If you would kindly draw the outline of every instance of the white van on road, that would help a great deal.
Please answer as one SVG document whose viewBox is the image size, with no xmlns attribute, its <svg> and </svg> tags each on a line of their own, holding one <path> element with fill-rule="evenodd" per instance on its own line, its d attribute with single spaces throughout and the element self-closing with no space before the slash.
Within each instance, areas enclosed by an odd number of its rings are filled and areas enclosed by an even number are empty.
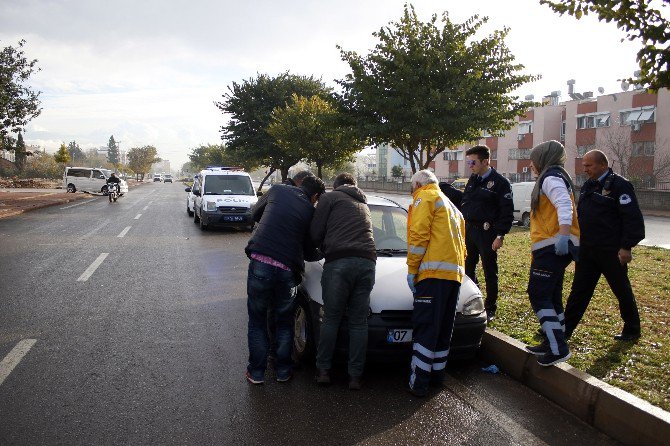
<svg viewBox="0 0 670 446">
<path fill-rule="evenodd" d="M 524 227 L 530 227 L 530 217 L 531 195 L 535 184 L 534 180 L 530 182 L 526 182 L 512 183 L 513 201 L 513 208 L 514 220 Z"/>
<path fill-rule="evenodd" d="M 111 170 L 99 168 L 79 167 L 65 167 L 63 188 L 72 193 L 79 191 L 94 193 L 100 192 L 107 195 L 107 180 L 111 175 Z M 121 180 L 119 185 L 120 196 L 128 192 L 128 186 L 125 180 Z"/>
</svg>

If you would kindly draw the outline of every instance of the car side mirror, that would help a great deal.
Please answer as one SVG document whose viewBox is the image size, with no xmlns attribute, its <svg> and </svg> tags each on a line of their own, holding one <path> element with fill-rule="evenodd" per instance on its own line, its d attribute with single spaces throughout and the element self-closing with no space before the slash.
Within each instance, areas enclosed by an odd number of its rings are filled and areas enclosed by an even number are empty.
<svg viewBox="0 0 670 446">
<path fill-rule="evenodd" d="M 199 196 L 201 196 L 201 194 L 199 190 L 194 190 L 192 191 L 194 195 Z"/>
<path fill-rule="evenodd" d="M 99 178 L 102 179 L 106 179 L 104 175 L 100 175 Z"/>
<path fill-rule="evenodd" d="M 191 187 L 186 187 L 185 190 L 187 192 L 191 192 Z"/>
<path fill-rule="evenodd" d="M 259 197 L 263 195 L 263 192 L 261 191 L 259 191 L 255 194 Z"/>
</svg>

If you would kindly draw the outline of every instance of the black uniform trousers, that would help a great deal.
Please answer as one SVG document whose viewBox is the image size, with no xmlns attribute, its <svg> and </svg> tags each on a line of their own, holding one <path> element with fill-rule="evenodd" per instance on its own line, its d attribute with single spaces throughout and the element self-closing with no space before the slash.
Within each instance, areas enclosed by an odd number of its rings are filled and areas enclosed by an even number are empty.
<svg viewBox="0 0 670 446">
<path fill-rule="evenodd" d="M 475 271 L 481 255 L 485 280 L 486 290 L 485 308 L 488 314 L 495 313 L 497 309 L 498 287 L 498 275 L 497 252 L 492 249 L 492 245 L 497 235 L 493 229 L 484 230 L 482 224 L 466 223 L 466 247 L 467 253 L 465 261 L 465 272 L 468 277 L 478 284 Z"/>
<path fill-rule="evenodd" d="M 623 333 L 640 334 L 640 319 L 636 302 L 628 276 L 628 265 L 621 265 L 618 256 L 618 249 L 613 247 L 588 247 L 582 246 L 580 250 L 580 258 L 576 264 L 574 278 L 570 294 L 567 301 L 565 311 L 565 318 L 566 338 L 570 337 L 579 323 L 589 304 L 601 275 L 604 275 L 612 291 L 618 300 L 620 313 L 624 323 Z"/>
<path fill-rule="evenodd" d="M 439 279 L 423 279 L 415 285 L 414 303 L 412 316 L 413 332 L 413 353 L 411 363 L 411 372 L 409 384 L 412 389 L 422 392 L 426 391 L 431 380 L 439 381 L 444 378 L 445 371 L 454 324 L 460 285 L 458 281 Z"/>
<path fill-rule="evenodd" d="M 560 256 L 556 255 L 554 244 L 546 247 L 533 251 L 528 286 L 527 290 L 532 308 L 541 326 L 551 350 L 554 355 L 565 355 L 569 350 L 565 338 L 563 323 L 565 319 L 562 297 L 563 284 L 565 269 L 572 260 L 571 254 Z"/>
</svg>

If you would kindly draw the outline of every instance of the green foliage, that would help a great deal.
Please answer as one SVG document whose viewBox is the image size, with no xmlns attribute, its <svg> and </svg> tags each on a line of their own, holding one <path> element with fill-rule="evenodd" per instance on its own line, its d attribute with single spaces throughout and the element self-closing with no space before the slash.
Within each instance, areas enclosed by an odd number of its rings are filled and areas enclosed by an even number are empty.
<svg viewBox="0 0 670 446">
<path fill-rule="evenodd" d="M 65 144 L 63 142 L 60 146 L 60 147 L 56 153 L 54 155 L 54 160 L 58 163 L 65 165 L 69 162 L 71 158 L 68 150 Z"/>
<path fill-rule="evenodd" d="M 67 146 L 71 159 L 73 165 L 77 165 L 83 163 L 85 160 L 85 155 L 79 146 L 76 141 L 72 141 Z"/>
<path fill-rule="evenodd" d="M 85 160 L 84 167 L 97 167 L 114 168 L 114 166 L 109 164 L 106 157 L 101 154 L 95 149 L 90 149 L 85 152 Z"/>
<path fill-rule="evenodd" d="M 143 179 L 145 174 L 149 172 L 153 164 L 162 161 L 157 155 L 157 148 L 148 145 L 143 147 L 131 148 L 128 154 L 128 167 Z"/>
<path fill-rule="evenodd" d="M 270 172 L 280 169 L 283 181 L 287 177 L 289 168 L 302 159 L 301 153 L 295 153 L 283 149 L 267 131 L 272 119 L 272 114 L 275 108 L 285 106 L 291 99 L 292 94 L 307 97 L 317 95 L 327 100 L 330 96 L 330 92 L 320 80 L 311 77 L 292 75 L 287 72 L 274 77 L 262 74 L 239 83 L 234 82 L 223 96 L 223 101 L 214 103 L 221 112 L 231 117 L 228 123 L 222 127 L 222 137 L 226 142 L 226 149 L 236 154 L 240 163 L 254 161 L 257 166 L 267 166 Z"/>
<path fill-rule="evenodd" d="M 192 149 L 191 153 L 188 155 L 190 160 L 190 167 L 196 171 L 200 170 L 208 166 L 237 166 L 242 167 L 248 171 L 254 170 L 258 165 L 255 161 L 247 158 L 239 152 L 233 152 L 227 149 L 224 144 L 217 145 L 215 144 L 204 144 Z"/>
<path fill-rule="evenodd" d="M 626 38 L 631 41 L 640 40 L 643 47 L 637 52 L 637 60 L 639 64 L 641 73 L 639 79 L 626 79 L 631 83 L 650 87 L 653 91 L 664 87 L 670 89 L 670 74 L 667 69 L 670 62 L 670 50 L 667 45 L 670 38 L 670 23 L 663 18 L 660 11 L 651 6 L 649 0 L 629 0 L 625 1 L 615 0 L 562 0 L 556 1 L 540 0 L 540 4 L 546 4 L 556 12 L 562 15 L 566 13 L 578 19 L 590 13 L 596 14 L 599 20 L 609 22 L 615 21 L 618 28 L 626 31 Z M 669 4 L 670 0 L 661 0 L 663 8 Z"/>
<path fill-rule="evenodd" d="M 37 60 L 28 61 L 22 49 L 26 41 L 20 40 L 17 47 L 7 46 L 0 51 L 0 136 L 4 136 L 11 132 L 18 133 L 22 131 L 27 123 L 41 113 L 39 97 L 40 91 L 36 92 L 25 85 L 30 76 L 40 69 L 36 67 Z"/>
<path fill-rule="evenodd" d="M 20 173 L 23 171 L 26 165 L 27 153 L 24 140 L 20 131 L 16 140 L 15 153 L 15 164 Z"/>
<path fill-rule="evenodd" d="M 403 175 L 403 171 L 402 166 L 398 165 L 392 166 L 391 173 L 392 177 L 397 178 L 402 177 Z"/>
<path fill-rule="evenodd" d="M 63 166 L 58 164 L 53 155 L 43 152 L 37 152 L 27 159 L 24 171 L 19 176 L 23 178 L 36 178 L 59 179 L 63 178 L 64 170 Z"/>
<path fill-rule="evenodd" d="M 462 24 L 452 22 L 445 11 L 438 28 L 436 15 L 427 23 L 420 22 L 413 7 L 406 5 L 401 19 L 372 34 L 380 41 L 369 54 L 363 57 L 352 51 L 345 51 L 339 47 L 342 59 L 348 63 L 352 72 L 339 82 L 344 91 L 340 99 L 343 106 L 352 114 L 362 135 L 370 137 L 374 144 L 387 143 L 397 148 L 410 163 L 413 172 L 426 167 L 441 152 L 460 143 L 480 139 L 482 129 L 495 133 L 511 128 L 515 119 L 533 105 L 510 94 L 520 86 L 539 77 L 519 74 L 524 65 L 515 64 L 515 58 L 504 43 L 509 29 L 499 30 L 481 40 L 476 40 L 476 33 L 487 20 L 476 15 Z"/>
<path fill-rule="evenodd" d="M 120 164 L 120 154 L 118 144 L 112 135 L 109 140 L 107 145 L 108 149 L 107 158 L 108 162 L 116 167 Z"/>
<path fill-rule="evenodd" d="M 328 102 L 318 96 L 304 97 L 293 94 L 290 102 L 284 107 L 276 107 L 273 112 L 272 121 L 268 129 L 268 133 L 273 136 L 277 144 L 286 152 L 298 154 L 309 162 L 316 164 L 318 177 L 322 177 L 322 168 L 326 165 L 336 165 L 341 162 L 351 160 L 354 154 L 363 148 L 363 142 L 352 129 L 344 124 L 344 119 L 338 111 Z"/>
</svg>

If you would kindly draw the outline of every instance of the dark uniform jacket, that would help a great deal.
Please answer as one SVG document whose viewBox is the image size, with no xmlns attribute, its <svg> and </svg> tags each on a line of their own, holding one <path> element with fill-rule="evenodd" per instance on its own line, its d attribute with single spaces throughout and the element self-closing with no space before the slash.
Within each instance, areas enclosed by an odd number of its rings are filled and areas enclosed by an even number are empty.
<svg viewBox="0 0 670 446">
<path fill-rule="evenodd" d="M 508 233 L 513 223 L 513 208 L 512 191 L 510 182 L 491 167 L 491 173 L 482 181 L 477 174 L 471 175 L 462 197 L 461 210 L 467 224 L 473 224 L 479 227 L 483 227 L 485 223 L 489 224 L 493 234 L 504 235 Z"/>
<path fill-rule="evenodd" d="M 245 249 L 247 256 L 256 253 L 271 257 L 289 267 L 295 273 L 300 273 L 304 268 L 304 260 L 318 260 L 319 256 L 309 237 L 309 228 L 314 211 L 314 207 L 306 193 L 301 188 L 285 185 L 274 185 L 258 201 L 252 210 L 252 217 L 258 224 L 251 237 Z"/>
<path fill-rule="evenodd" d="M 644 220 L 636 198 L 633 186 L 629 181 L 610 170 L 602 181 L 589 180 L 582 186 L 578 204 L 578 216 L 581 233 L 580 240 L 582 246 L 592 246 L 630 249 L 639 243 L 645 236 Z"/>
<path fill-rule="evenodd" d="M 347 257 L 360 257 L 376 261 L 376 250 L 370 213 L 365 195 L 358 187 L 351 185 L 343 185 L 330 192 L 321 195 L 311 225 L 311 236 L 314 243 L 320 247 L 325 257 L 325 262 Z"/>
<path fill-rule="evenodd" d="M 445 182 L 439 182 L 439 188 L 456 207 L 460 211 L 462 202 L 463 192 L 459 190 L 454 187 L 449 183 Z"/>
</svg>

